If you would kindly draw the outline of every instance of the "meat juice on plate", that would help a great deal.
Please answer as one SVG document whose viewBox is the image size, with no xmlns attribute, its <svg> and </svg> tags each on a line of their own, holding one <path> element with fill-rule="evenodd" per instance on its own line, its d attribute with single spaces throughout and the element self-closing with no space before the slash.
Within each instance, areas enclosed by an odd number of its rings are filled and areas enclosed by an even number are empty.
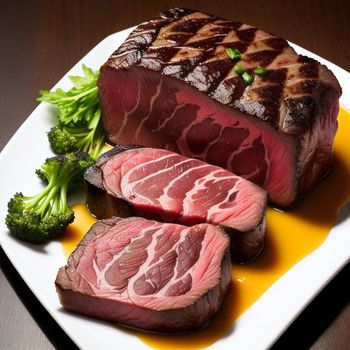
<svg viewBox="0 0 350 350">
<path fill-rule="evenodd" d="M 338 209 L 350 198 L 350 183 L 348 179 L 350 175 L 350 155 L 348 151 L 348 136 L 350 132 L 350 113 L 341 107 L 338 119 L 339 123 L 339 128 L 334 144 L 335 159 L 331 172 L 326 179 L 318 184 L 315 190 L 293 209 L 286 212 L 281 212 L 268 207 L 267 222 L 268 228 L 264 250 L 257 260 L 252 263 L 244 265 L 234 264 L 232 270 L 232 283 L 224 302 L 222 309 L 207 328 L 183 335 L 157 335 L 144 333 L 137 331 L 124 330 L 136 335 L 146 344 L 156 349 L 167 349 L 171 348 L 192 349 L 204 348 L 215 342 L 227 333 L 236 319 L 258 299 L 270 286 L 299 261 L 322 244 L 336 221 Z M 74 207 L 76 218 L 62 238 L 63 252 L 67 256 L 73 251 L 78 243 L 96 219 L 89 214 L 84 204 L 79 204 Z M 327 207 L 323 204 L 327 201 Z"/>
</svg>

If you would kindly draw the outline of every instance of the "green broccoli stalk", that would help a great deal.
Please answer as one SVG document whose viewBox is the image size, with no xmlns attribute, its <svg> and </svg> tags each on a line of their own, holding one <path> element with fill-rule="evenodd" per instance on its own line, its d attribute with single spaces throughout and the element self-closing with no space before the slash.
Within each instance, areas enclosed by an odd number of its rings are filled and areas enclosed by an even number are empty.
<svg viewBox="0 0 350 350">
<path fill-rule="evenodd" d="M 101 121 L 101 112 L 99 102 L 97 83 L 99 72 L 94 72 L 83 64 L 82 68 L 84 73 L 84 77 L 76 76 L 70 76 L 69 78 L 75 86 L 66 92 L 61 89 L 52 92 L 43 90 L 39 92 L 41 95 L 37 101 L 44 101 L 55 105 L 58 109 L 58 124 L 49 131 L 48 135 L 49 141 L 53 150 L 57 154 L 63 154 L 77 150 L 81 150 L 90 154 L 92 158 L 96 159 L 101 152 L 105 142 L 105 138 Z"/>
<path fill-rule="evenodd" d="M 83 183 L 83 175 L 86 169 L 94 163 L 93 159 L 86 153 L 81 151 L 53 157 L 47 159 L 40 169 L 36 170 L 37 175 L 47 183 L 47 185 L 42 192 L 34 196 L 25 196 L 21 193 L 16 193 L 8 204 L 8 213 L 6 217 L 6 224 L 10 232 L 19 239 L 33 243 L 39 244 L 56 237 L 63 232 L 68 225 L 74 220 L 74 213 L 68 205 L 67 196 L 70 193 L 78 189 Z"/>
</svg>

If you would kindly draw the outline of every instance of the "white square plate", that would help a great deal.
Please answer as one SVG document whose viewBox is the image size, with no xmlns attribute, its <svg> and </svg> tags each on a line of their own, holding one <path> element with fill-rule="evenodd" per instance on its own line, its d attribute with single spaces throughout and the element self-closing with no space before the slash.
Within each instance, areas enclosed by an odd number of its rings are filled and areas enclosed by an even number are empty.
<svg viewBox="0 0 350 350">
<path fill-rule="evenodd" d="M 139 338 L 110 324 L 65 312 L 61 307 L 55 289 L 54 282 L 58 268 L 67 262 L 63 254 L 60 241 L 53 241 L 43 246 L 33 246 L 14 239 L 9 233 L 4 223 L 7 210 L 6 204 L 16 191 L 21 191 L 26 194 L 37 193 L 41 187 L 40 181 L 33 173 L 51 153 L 46 134 L 55 121 L 53 110 L 48 104 L 40 104 L 18 130 L 0 154 L 0 183 L 3 184 L 1 191 L 0 222 L 0 243 L 9 258 L 26 283 L 42 304 L 80 349 L 107 349 L 117 347 L 123 349 L 138 349 L 149 348 Z M 262 349 L 271 345 L 336 273 L 350 260 L 350 219 L 348 210 L 343 220 L 335 225 L 325 242 L 316 250 L 293 267 L 274 284 L 235 322 L 233 331 L 227 336 L 211 345 L 210 348 L 221 349 Z M 106 38 L 93 49 L 66 74 L 54 88 L 70 89 L 69 75 L 80 75 L 82 63 L 97 70 L 124 40 L 130 32 L 132 28 L 111 35 Z M 293 45 L 298 53 L 314 58 L 325 65 L 334 72 L 343 88 L 341 104 L 350 110 L 350 74 L 335 65 L 300 47 Z M 304 282 L 300 289 L 300 281 Z"/>
</svg>

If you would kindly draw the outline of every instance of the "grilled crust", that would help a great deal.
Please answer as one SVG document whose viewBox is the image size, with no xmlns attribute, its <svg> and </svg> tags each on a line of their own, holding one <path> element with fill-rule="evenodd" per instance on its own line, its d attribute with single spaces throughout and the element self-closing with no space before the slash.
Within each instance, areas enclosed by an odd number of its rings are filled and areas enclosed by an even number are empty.
<svg viewBox="0 0 350 350">
<path fill-rule="evenodd" d="M 253 227 L 248 231 L 243 232 L 221 225 L 220 226 L 230 237 L 230 249 L 232 260 L 236 262 L 243 263 L 248 263 L 254 261 L 260 254 L 263 250 L 264 246 L 266 231 L 266 217 L 265 210 L 262 214 L 261 221 Z"/>
<path fill-rule="evenodd" d="M 137 66 L 156 71 L 183 81 L 224 105 L 261 120 L 280 132 L 299 138 L 312 127 L 316 118 L 326 118 L 329 112 L 331 102 L 340 97 L 341 91 L 339 84 L 331 71 L 313 59 L 299 55 L 291 48 L 287 41 L 272 34 L 242 23 L 224 20 L 220 18 L 191 10 L 175 8 L 164 12 L 155 18 L 139 25 L 129 36 L 127 40 L 116 50 L 102 68 L 129 69 Z M 240 76 L 232 68 L 235 64 L 225 52 L 225 48 L 238 48 L 243 55 L 239 62 L 254 78 L 252 85 L 247 85 Z M 257 76 L 253 72 L 257 66 L 267 67 L 268 72 L 266 76 Z"/>
<path fill-rule="evenodd" d="M 86 201 L 89 211 L 99 219 L 106 219 L 115 216 L 123 218 L 129 217 L 134 215 L 132 207 L 127 201 L 109 195 L 105 189 L 103 183 L 103 176 L 101 167 L 108 159 L 114 155 L 129 149 L 139 148 L 142 146 L 134 145 L 117 145 L 112 149 L 102 154 L 98 159 L 95 164 L 86 171 L 84 175 L 84 186 L 87 197 Z"/>
</svg>

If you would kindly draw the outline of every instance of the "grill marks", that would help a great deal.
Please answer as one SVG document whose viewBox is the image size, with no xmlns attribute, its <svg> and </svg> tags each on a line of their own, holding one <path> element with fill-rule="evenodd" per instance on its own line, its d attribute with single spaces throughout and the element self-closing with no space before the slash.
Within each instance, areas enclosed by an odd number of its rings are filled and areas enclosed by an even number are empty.
<svg viewBox="0 0 350 350">
<path fill-rule="evenodd" d="M 141 65 L 147 68 L 157 66 L 157 70 L 161 71 L 165 74 L 183 78 L 197 65 L 199 61 L 203 60 L 207 53 L 200 46 L 197 51 L 195 46 L 190 45 L 187 49 L 186 44 L 200 28 L 215 20 L 215 18 L 199 13 L 195 12 L 166 26 L 161 29 L 157 38 L 152 44 L 142 58 Z"/>
<path fill-rule="evenodd" d="M 190 70 L 185 71 L 181 76 L 186 82 L 200 90 L 209 94 L 216 89 L 216 88 L 227 75 L 232 68 L 232 61 L 230 60 L 225 52 L 225 47 L 231 47 L 228 45 L 224 47 L 222 44 L 229 33 L 232 32 L 232 27 L 228 26 L 223 26 L 224 21 L 212 17 L 212 21 L 205 24 L 197 30 L 187 42 L 183 43 L 183 46 L 192 47 L 201 50 L 198 59 L 194 60 Z M 242 42 L 238 41 L 238 47 L 244 52 L 250 42 Z M 242 25 L 239 23 L 236 23 L 232 26 L 237 29 Z M 217 59 L 219 55 L 220 59 Z"/>
<path fill-rule="evenodd" d="M 242 24 L 231 22 L 231 26 L 223 26 L 224 21 L 198 13 L 195 13 L 182 19 L 163 28 L 160 32 L 157 39 L 143 56 L 141 64 L 146 67 L 156 67 L 166 75 L 172 75 L 183 79 L 200 90 L 209 93 L 214 90 L 220 82 L 232 68 L 232 63 L 225 53 L 223 59 L 219 60 L 214 59 L 217 54 L 217 47 L 222 44 L 226 37 L 232 30 L 232 28 L 239 28 Z M 243 52 L 249 44 L 248 40 L 252 40 L 253 29 L 249 29 L 242 32 L 241 36 L 245 42 L 238 42 L 239 47 Z M 221 47 L 221 52 L 225 49 Z"/>
<path fill-rule="evenodd" d="M 270 70 L 267 78 L 255 76 L 256 84 L 253 86 L 247 88 L 244 98 L 242 98 L 239 104 L 236 104 L 241 110 L 250 114 L 255 115 L 269 122 L 269 124 L 277 128 L 280 117 L 281 102 L 283 101 L 284 83 L 286 79 L 287 75 L 286 69 Z"/>
<path fill-rule="evenodd" d="M 225 48 L 236 48 L 245 55 L 240 63 L 251 73 L 251 69 L 257 66 L 267 66 L 285 49 L 289 47 L 285 40 L 274 37 L 255 28 L 236 22 L 224 21 L 220 19 L 195 12 L 165 26 L 161 29 L 157 38 L 144 54 L 141 60 L 142 66 L 160 71 L 164 74 L 173 76 L 184 80 L 201 91 L 205 92 L 211 97 L 216 98 L 221 102 L 232 106 L 235 102 L 241 110 L 246 111 L 242 102 L 237 104 L 238 100 L 242 97 L 247 87 L 242 78 L 232 71 L 233 63 L 226 54 Z M 257 97 L 261 90 L 262 94 L 258 101 L 264 108 L 265 117 L 277 126 L 284 81 L 280 81 L 270 89 L 266 88 L 254 91 Z M 273 97 L 273 105 L 264 102 L 266 94 Z M 230 101 L 223 101 L 217 96 L 230 96 Z M 231 93 L 222 94 L 223 90 Z"/>
<path fill-rule="evenodd" d="M 204 92 L 217 101 L 263 120 L 275 128 L 287 133 L 299 132 L 298 121 L 288 114 L 288 107 L 293 104 L 292 99 L 296 99 L 295 106 L 301 95 L 311 95 L 312 90 L 320 87 L 326 89 L 332 86 L 339 95 L 340 89 L 334 78 L 320 81 L 320 65 L 312 59 L 297 55 L 285 40 L 251 26 L 237 22 L 223 20 L 217 17 L 184 9 L 171 9 L 152 20 L 139 25 L 126 41 L 112 56 L 108 64 L 126 68 L 136 64 L 182 80 Z M 244 54 L 240 63 L 250 74 L 257 65 L 268 67 L 268 75 L 262 78 L 257 76 L 250 87 L 232 69 L 234 64 L 228 57 L 224 49 L 229 47 L 238 49 Z M 312 113 L 308 119 L 314 118 Z"/>
<path fill-rule="evenodd" d="M 140 61 L 143 55 L 155 40 L 161 28 L 176 20 L 194 11 L 183 9 L 171 9 L 162 13 L 157 17 L 141 24 L 134 30 L 124 42 L 112 55 L 115 66 L 119 68 L 125 68 L 137 63 Z"/>
<path fill-rule="evenodd" d="M 238 22 L 226 21 L 216 17 L 188 10 L 184 11 L 179 9 L 163 14 L 159 18 L 139 27 L 132 38 L 137 38 L 134 45 L 139 47 L 139 64 L 143 66 L 183 80 L 222 103 L 258 117 L 277 129 L 285 126 L 287 133 L 294 129 L 289 126 L 298 122 L 294 117 L 296 110 L 286 117 L 286 109 L 292 105 L 296 105 L 300 99 L 298 95 L 309 95 L 315 86 L 315 82 L 305 82 L 305 80 L 317 80 L 319 76 L 318 63 L 310 59 L 298 57 L 285 40 L 247 25 Z M 268 77 L 257 77 L 251 86 L 247 86 L 243 80 L 232 69 L 234 63 L 230 60 L 225 52 L 225 48 L 236 48 L 244 54 L 240 63 L 253 76 L 253 69 L 257 66 L 269 67 Z M 286 80 L 294 76 L 293 69 L 297 70 L 296 74 L 301 81 L 285 87 Z M 278 59 L 279 64 L 275 65 L 276 58 L 285 54 L 286 58 L 284 64 Z M 134 46 L 130 44 L 129 49 L 132 57 Z M 124 48 L 118 51 L 124 52 Z M 293 60 L 297 61 L 290 65 Z M 290 101 L 295 98 L 295 102 Z"/>
<path fill-rule="evenodd" d="M 300 134 L 308 130 L 317 117 L 323 116 L 329 113 L 325 110 L 315 110 L 315 105 L 324 106 L 322 99 L 323 91 L 330 93 L 330 83 L 320 80 L 320 70 L 323 67 L 316 61 L 307 57 L 288 54 L 288 48 L 285 54 L 280 56 L 270 65 L 274 72 L 279 72 L 278 76 L 269 77 L 269 81 L 274 78 L 275 81 L 284 81 L 283 90 L 280 91 L 282 103 L 279 109 L 279 118 L 275 118 L 275 126 L 282 130 L 287 134 Z M 339 88 L 338 82 L 334 82 L 334 88 Z"/>
</svg>

